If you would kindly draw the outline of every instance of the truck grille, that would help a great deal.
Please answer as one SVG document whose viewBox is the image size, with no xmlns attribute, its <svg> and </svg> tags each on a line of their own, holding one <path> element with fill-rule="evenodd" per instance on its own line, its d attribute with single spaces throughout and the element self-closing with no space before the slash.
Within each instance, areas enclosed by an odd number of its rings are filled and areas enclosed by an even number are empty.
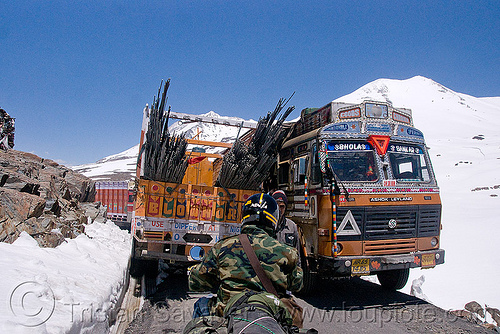
<svg viewBox="0 0 500 334">
<path fill-rule="evenodd" d="M 421 206 L 419 213 L 419 221 L 418 236 L 423 237 L 434 236 L 439 235 L 440 227 L 441 207 L 431 206 L 425 207 Z"/>
<path fill-rule="evenodd" d="M 390 239 L 399 239 L 416 237 L 416 232 L 417 212 L 413 210 L 409 211 L 393 207 L 386 210 L 380 211 L 377 207 L 377 211 L 368 209 L 366 215 L 365 240 Z M 389 228 L 389 221 L 396 220 L 396 228 Z"/>
<path fill-rule="evenodd" d="M 350 240 L 369 241 L 399 239 L 405 239 L 435 236 L 439 235 L 441 220 L 441 205 L 411 205 L 407 206 L 360 207 L 340 207 L 337 211 L 337 226 L 339 226 L 349 210 L 353 217 L 361 232 L 361 235 L 343 235 L 339 236 L 339 240 Z M 395 220 L 395 226 L 389 223 L 391 220 Z M 346 227 L 351 226 L 348 223 Z"/>
<path fill-rule="evenodd" d="M 400 254 L 412 252 L 416 250 L 416 239 L 405 239 L 403 240 L 397 239 L 394 240 L 370 241 L 364 242 L 364 254 L 371 256 L 379 255 L 394 254 Z"/>
</svg>

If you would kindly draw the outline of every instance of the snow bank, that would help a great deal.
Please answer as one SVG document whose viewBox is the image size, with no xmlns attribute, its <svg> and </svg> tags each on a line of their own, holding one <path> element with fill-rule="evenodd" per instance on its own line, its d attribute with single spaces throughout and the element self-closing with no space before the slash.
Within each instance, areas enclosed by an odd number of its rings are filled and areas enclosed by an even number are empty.
<svg viewBox="0 0 500 334">
<path fill-rule="evenodd" d="M 131 243 L 129 232 L 121 230 L 110 221 L 103 224 L 96 223 L 86 226 L 85 233 L 74 239 L 70 239 L 56 248 L 40 248 L 35 240 L 25 232 L 12 244 L 0 243 L 0 265 L 2 269 L 0 275 L 0 292 L 2 296 L 0 306 L 0 333 L 103 333 L 109 331 L 108 314 L 115 306 L 124 286 Z"/>
</svg>

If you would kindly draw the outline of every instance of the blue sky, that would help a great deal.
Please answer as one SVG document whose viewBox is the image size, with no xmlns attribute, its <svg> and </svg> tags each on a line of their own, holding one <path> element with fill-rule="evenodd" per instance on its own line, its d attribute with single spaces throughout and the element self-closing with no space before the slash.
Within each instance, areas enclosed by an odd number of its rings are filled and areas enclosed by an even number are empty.
<svg viewBox="0 0 500 334">
<path fill-rule="evenodd" d="M 304 107 L 319 107 L 378 78 L 405 79 L 418 75 L 428 77 L 455 91 L 476 96 L 500 96 L 500 5 L 498 1 L 237 1 L 39 1 L 3 1 L 0 8 L 0 106 L 16 119 L 15 149 L 29 152 L 70 165 L 93 162 L 105 156 L 123 151 L 138 143 L 143 107 L 152 101 L 162 79 L 172 78 L 168 102 L 174 111 L 198 114 L 212 110 L 223 115 L 257 119 L 275 106 L 280 97 L 287 97 L 296 92 L 291 102 L 297 109 L 292 118 Z"/>
</svg>

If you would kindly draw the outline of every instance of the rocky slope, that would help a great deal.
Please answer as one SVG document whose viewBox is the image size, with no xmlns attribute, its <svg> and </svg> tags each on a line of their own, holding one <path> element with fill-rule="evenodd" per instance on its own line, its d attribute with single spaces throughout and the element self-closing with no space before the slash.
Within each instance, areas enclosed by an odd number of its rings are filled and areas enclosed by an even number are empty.
<svg viewBox="0 0 500 334">
<path fill-rule="evenodd" d="M 51 160 L 41 158 L 33 154 L 14 150 L 0 150 L 0 242 L 7 242 L 12 243 L 22 231 L 25 231 L 38 241 L 41 247 L 54 247 L 63 242 L 65 238 L 73 238 L 84 232 L 84 225 L 91 221 L 105 221 L 105 208 L 98 203 L 93 203 L 95 196 L 95 186 L 92 180 L 74 171 Z"/>
</svg>

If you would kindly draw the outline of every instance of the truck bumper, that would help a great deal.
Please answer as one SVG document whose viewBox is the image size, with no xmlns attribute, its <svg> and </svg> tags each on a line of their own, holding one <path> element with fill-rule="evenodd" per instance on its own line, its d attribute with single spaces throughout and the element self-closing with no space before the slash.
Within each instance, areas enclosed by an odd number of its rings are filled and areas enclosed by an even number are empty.
<svg viewBox="0 0 500 334">
<path fill-rule="evenodd" d="M 138 258 L 151 259 L 159 259 L 176 262 L 184 262 L 189 263 L 187 262 L 191 262 L 194 260 L 188 258 L 188 256 L 177 254 L 173 254 L 157 252 L 145 250 L 142 250 L 139 256 L 137 256 Z"/>
<path fill-rule="evenodd" d="M 141 239 L 134 235 L 132 256 L 137 259 L 164 260 L 169 263 L 190 264 L 199 262 L 202 258 L 205 252 L 205 247 L 207 250 L 211 247 L 203 244 L 175 244 L 165 241 Z"/>
<path fill-rule="evenodd" d="M 381 271 L 411 268 L 423 268 L 421 269 L 431 268 L 444 263 L 445 250 L 441 249 L 436 250 L 422 251 L 405 254 L 388 255 L 378 256 L 349 256 L 327 257 L 322 257 L 318 259 L 318 266 L 321 274 L 326 274 L 339 277 L 346 276 L 357 276 L 375 274 Z"/>
</svg>

